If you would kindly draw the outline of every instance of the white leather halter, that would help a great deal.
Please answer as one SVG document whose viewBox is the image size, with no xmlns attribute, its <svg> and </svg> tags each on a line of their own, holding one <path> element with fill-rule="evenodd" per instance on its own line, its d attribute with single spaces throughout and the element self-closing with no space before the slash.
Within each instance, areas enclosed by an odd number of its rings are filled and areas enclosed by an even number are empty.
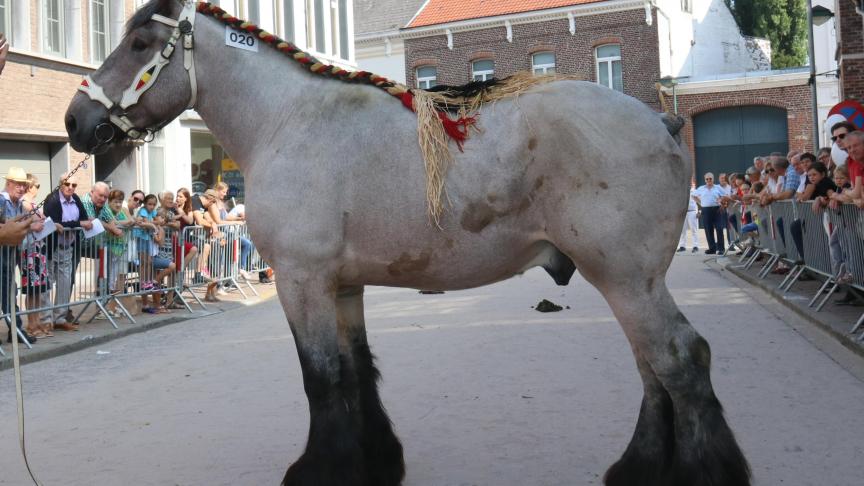
<svg viewBox="0 0 864 486">
<path fill-rule="evenodd" d="M 151 19 L 174 28 L 165 47 L 154 55 L 151 61 L 144 65 L 135 76 L 132 83 L 123 93 L 120 102 L 115 102 L 107 97 L 102 87 L 95 83 L 90 76 L 85 76 L 78 90 L 88 95 L 90 99 L 99 102 L 107 108 L 111 123 L 124 132 L 129 138 L 150 140 L 155 133 L 167 123 L 145 128 L 136 127 L 128 117 L 128 109 L 137 104 L 141 96 L 154 85 L 162 69 L 169 64 L 176 45 L 181 36 L 183 37 L 184 65 L 190 80 L 191 94 L 187 109 L 193 108 L 197 99 L 197 85 L 193 55 L 193 29 L 196 11 L 196 1 L 185 2 L 177 21 L 158 14 L 152 15 Z M 97 140 L 101 143 L 110 141 L 108 140 Z"/>
</svg>

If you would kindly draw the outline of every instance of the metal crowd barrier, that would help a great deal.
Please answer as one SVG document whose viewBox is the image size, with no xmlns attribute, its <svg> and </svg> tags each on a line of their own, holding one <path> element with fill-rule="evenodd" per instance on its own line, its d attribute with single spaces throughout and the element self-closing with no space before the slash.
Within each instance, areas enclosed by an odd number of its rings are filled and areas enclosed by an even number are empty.
<svg viewBox="0 0 864 486">
<path fill-rule="evenodd" d="M 777 201 L 767 207 L 756 205 L 751 207 L 752 214 L 759 220 L 759 235 L 745 250 L 740 261 L 742 266 L 747 269 L 751 268 L 761 254 L 769 257 L 758 273 L 758 278 L 764 279 L 780 260 L 788 262 L 792 267 L 778 287 L 785 293 L 789 291 L 805 272 L 825 280 L 807 305 L 819 312 L 835 292 L 844 284 L 864 292 L 864 211 L 851 204 L 844 205 L 837 211 L 826 208 L 814 211 L 812 202 Z M 793 228 L 801 228 L 803 256 L 799 254 L 793 238 Z M 864 327 L 864 313 L 849 330 L 853 335 Z M 864 342 L 864 332 L 857 339 Z M 836 243 L 832 249 L 832 239 Z"/>
<path fill-rule="evenodd" d="M 241 248 L 239 231 L 235 228 L 239 225 L 225 224 L 216 227 L 220 235 L 214 237 L 215 232 L 208 228 L 197 226 L 189 226 L 183 229 L 180 241 L 180 247 L 185 248 L 186 243 L 191 243 L 197 250 L 194 258 L 188 260 L 184 250 L 181 260 L 181 269 L 178 288 L 181 294 L 188 292 L 201 307 L 206 306 L 194 292 L 200 288 L 214 284 L 226 286 L 228 284 L 239 291 L 244 299 L 249 298 L 238 283 L 240 254 Z"/>
</svg>

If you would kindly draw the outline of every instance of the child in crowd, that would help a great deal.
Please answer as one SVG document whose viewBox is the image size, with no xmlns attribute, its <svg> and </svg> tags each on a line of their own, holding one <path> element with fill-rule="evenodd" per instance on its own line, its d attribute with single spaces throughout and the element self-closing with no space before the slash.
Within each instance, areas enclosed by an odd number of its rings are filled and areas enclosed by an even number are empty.
<svg viewBox="0 0 864 486">
<path fill-rule="evenodd" d="M 155 285 L 153 277 L 152 258 L 152 235 L 157 232 L 157 228 L 153 221 L 156 214 L 156 208 L 157 200 L 156 196 L 151 194 L 145 197 L 141 207 L 135 213 L 136 228 L 133 233 L 135 238 L 139 257 L 139 272 L 140 290 L 144 291 L 152 289 Z"/>
<path fill-rule="evenodd" d="M 110 192 L 108 198 L 108 209 L 113 217 L 115 225 L 119 231 L 119 235 L 108 230 L 105 242 L 107 248 L 108 264 L 108 281 L 109 291 L 113 294 L 125 293 L 126 283 L 126 275 L 129 261 L 127 233 L 128 229 L 135 225 L 135 220 L 129 217 L 128 213 L 123 207 L 125 195 L 123 191 L 114 189 Z M 111 300 L 107 305 L 109 315 L 117 317 L 115 300 Z"/>
<path fill-rule="evenodd" d="M 152 237 L 150 251 L 153 272 L 158 272 L 155 277 L 151 290 L 156 291 L 151 295 L 152 301 L 152 307 L 147 307 L 147 294 L 142 296 L 143 304 L 142 310 L 149 313 L 164 313 L 169 311 L 162 305 L 162 300 L 163 292 L 159 291 L 160 286 L 164 284 L 166 278 L 173 275 L 176 267 L 173 261 L 173 246 L 170 238 L 166 237 L 165 228 L 169 221 L 169 216 L 165 210 L 159 210 L 153 217 L 152 223 L 155 228 Z M 145 207 L 147 202 L 145 198 Z"/>
</svg>

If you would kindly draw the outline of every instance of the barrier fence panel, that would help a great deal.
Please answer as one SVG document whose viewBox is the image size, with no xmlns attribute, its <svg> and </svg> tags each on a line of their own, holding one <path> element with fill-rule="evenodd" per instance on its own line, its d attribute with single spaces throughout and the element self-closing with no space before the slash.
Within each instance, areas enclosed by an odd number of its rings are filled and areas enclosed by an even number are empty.
<svg viewBox="0 0 864 486">
<path fill-rule="evenodd" d="M 239 263 L 241 247 L 239 233 L 236 229 L 236 225 L 221 225 L 212 229 L 199 226 L 189 226 L 183 229 L 181 240 L 184 246 L 188 245 L 196 249 L 194 258 L 189 258 L 183 254 L 181 275 L 179 279 L 181 292 L 189 292 L 201 307 L 205 306 L 199 297 L 195 294 L 195 290 L 205 286 L 211 289 L 216 286 L 230 284 L 237 288 L 243 297 L 247 298 L 246 294 L 239 286 L 237 280 L 239 273 Z"/>
<path fill-rule="evenodd" d="M 142 299 L 142 310 L 153 313 L 164 312 L 166 307 L 193 309 L 183 295 L 186 290 L 200 306 L 205 306 L 194 290 L 205 285 L 221 285 L 237 289 L 245 299 L 247 295 L 237 282 L 241 276 L 252 291 L 258 293 L 241 272 L 263 271 L 269 268 L 262 260 L 250 238 L 246 224 L 227 224 L 211 229 L 195 226 L 186 227 L 182 231 L 171 227 L 138 224 L 115 235 L 109 230 L 88 239 L 82 227 L 52 233 L 38 241 L 31 234 L 21 246 L 0 246 L 0 315 L 10 328 L 18 329 L 19 341 L 32 348 L 27 335 L 11 323 L 11 305 L 17 305 L 16 320 L 36 334 L 50 331 L 53 325 L 75 323 L 86 316 L 89 322 L 95 319 L 107 319 L 115 329 L 119 329 L 116 319 L 122 316 L 135 323 L 132 313 L 124 304 L 123 299 Z M 96 313 L 86 314 L 92 305 L 96 307 Z"/>
</svg>

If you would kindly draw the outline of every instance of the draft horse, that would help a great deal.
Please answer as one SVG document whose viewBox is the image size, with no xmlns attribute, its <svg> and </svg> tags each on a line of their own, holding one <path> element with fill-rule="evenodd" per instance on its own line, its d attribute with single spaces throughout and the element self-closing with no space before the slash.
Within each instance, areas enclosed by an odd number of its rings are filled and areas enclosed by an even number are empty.
<svg viewBox="0 0 864 486">
<path fill-rule="evenodd" d="M 284 485 L 398 485 L 404 478 L 403 450 L 378 396 L 376 368 L 366 338 L 363 305 L 364 285 L 443 290 L 465 289 L 501 281 L 537 265 L 545 268 L 564 286 L 576 269 L 603 294 L 630 342 L 645 390 L 634 435 L 622 456 L 604 475 L 607 486 L 748 486 L 750 470 L 728 426 L 710 380 L 710 349 L 674 303 L 664 280 L 686 211 L 690 164 L 675 136 L 678 127 L 633 98 L 590 82 L 558 81 L 530 87 L 522 95 L 481 106 L 477 132 L 456 152 L 445 181 L 447 203 L 439 225 L 431 224 L 424 196 L 427 185 L 416 114 L 393 96 L 399 86 L 382 78 L 326 66 L 295 47 L 210 5 L 168 0 L 152 0 L 131 17 L 125 38 L 96 72 L 87 77 L 68 108 L 65 121 L 72 147 L 85 153 L 130 138 L 144 138 L 193 107 L 243 171 L 248 187 L 248 224 L 260 251 L 278 274 L 278 294 L 296 342 L 311 416 L 306 452 L 287 469 Z M 258 51 L 239 48 L 226 42 L 226 28 L 253 34 Z M 272 224 L 274 215 L 288 224 Z"/>
</svg>

